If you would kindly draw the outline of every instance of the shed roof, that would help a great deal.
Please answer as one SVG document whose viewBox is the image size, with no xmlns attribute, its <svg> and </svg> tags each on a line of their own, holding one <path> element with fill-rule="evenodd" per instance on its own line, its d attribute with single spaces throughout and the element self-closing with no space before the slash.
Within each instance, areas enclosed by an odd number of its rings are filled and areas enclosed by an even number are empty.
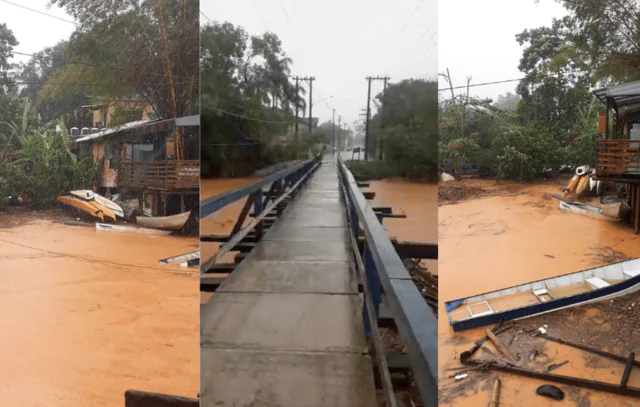
<svg viewBox="0 0 640 407">
<path fill-rule="evenodd" d="M 615 107 L 620 107 L 638 104 L 640 104 L 640 81 L 635 81 L 611 86 L 604 88 L 594 90 L 593 93 L 605 106 L 607 98 L 611 99 Z"/>
</svg>

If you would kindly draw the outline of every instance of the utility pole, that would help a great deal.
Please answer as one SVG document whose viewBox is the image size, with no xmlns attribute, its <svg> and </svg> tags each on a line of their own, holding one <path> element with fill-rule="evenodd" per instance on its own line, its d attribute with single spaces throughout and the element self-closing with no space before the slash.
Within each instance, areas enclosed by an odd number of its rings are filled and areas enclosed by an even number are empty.
<svg viewBox="0 0 640 407">
<path fill-rule="evenodd" d="M 313 105 L 312 100 L 312 92 L 313 82 L 315 79 L 315 77 L 309 77 L 305 79 L 307 79 L 309 84 L 309 120 L 308 127 L 310 135 L 312 131 L 312 109 Z"/>
<path fill-rule="evenodd" d="M 297 147 L 298 141 L 298 132 L 299 116 L 298 118 L 299 110 L 298 98 L 299 92 L 299 82 L 300 78 L 296 76 L 292 78 L 296 81 L 295 90 L 296 97 L 295 104 L 295 142 Z"/>
<path fill-rule="evenodd" d="M 382 131 L 379 138 L 378 148 L 379 146 L 379 160 L 382 161 L 383 159 L 383 136 Z M 382 106 L 384 109 L 384 100 L 386 95 L 387 83 L 390 78 L 388 77 L 384 77 L 383 80 L 384 87 L 383 88 L 383 102 Z M 384 129 L 384 122 L 382 122 L 382 126 Z"/>
<path fill-rule="evenodd" d="M 341 116 L 339 116 L 339 123 L 337 137 L 337 144 L 338 148 L 339 148 L 341 137 L 341 133 L 342 129 L 341 124 Z"/>
<path fill-rule="evenodd" d="M 380 76 L 370 77 L 372 76 L 367 76 L 366 78 L 368 82 L 367 106 L 366 112 L 365 135 L 365 161 L 369 160 L 368 159 L 369 147 L 369 132 L 370 110 L 371 88 L 371 84 L 373 80 L 384 80 L 386 85 L 386 80 L 391 78 L 387 76 L 384 77 Z"/>
<path fill-rule="evenodd" d="M 336 142 L 335 125 L 335 109 L 331 109 L 333 110 L 332 117 L 332 147 L 333 147 L 332 151 L 332 155 L 335 155 Z"/>
</svg>

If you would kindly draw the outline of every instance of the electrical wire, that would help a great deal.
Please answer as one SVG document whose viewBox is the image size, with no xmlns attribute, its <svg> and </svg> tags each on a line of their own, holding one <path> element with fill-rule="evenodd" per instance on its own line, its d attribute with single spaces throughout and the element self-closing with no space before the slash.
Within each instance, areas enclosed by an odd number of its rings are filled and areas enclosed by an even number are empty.
<svg viewBox="0 0 640 407">
<path fill-rule="evenodd" d="M 211 20 L 203 11 L 200 11 L 200 14 L 205 17 L 205 18 L 209 23 L 213 24 L 212 18 Z"/>
<path fill-rule="evenodd" d="M 225 114 L 245 119 L 256 122 L 270 124 L 292 124 L 296 121 L 272 121 L 255 118 L 227 111 L 222 109 L 216 108 L 206 104 L 202 104 L 207 108 Z"/>
<path fill-rule="evenodd" d="M 29 85 L 52 86 L 133 86 L 138 86 L 133 84 L 117 83 L 110 84 L 106 83 L 72 83 L 74 82 L 66 83 L 46 83 L 23 81 L 14 81 L 10 82 L 0 82 L 0 85 Z"/>
<path fill-rule="evenodd" d="M 28 7 L 23 5 L 19 4 L 6 0 L 0 0 L 1 1 L 8 4 L 27 10 L 46 16 L 65 22 L 72 24 L 77 26 L 77 23 L 73 21 L 69 20 L 47 13 L 37 10 Z"/>
<path fill-rule="evenodd" d="M 159 267 L 137 265 L 135 264 L 123 263 L 97 259 L 66 253 L 53 251 L 36 247 L 14 242 L 0 238 L 0 241 L 11 244 L 17 246 L 46 253 L 60 256 L 65 257 L 73 258 L 89 262 L 107 264 L 124 267 L 142 269 L 159 270 L 164 272 L 168 272 L 174 274 L 181 271 L 177 269 L 171 269 Z M 180 274 L 192 274 L 190 273 L 184 273 L 184 272 Z"/>
</svg>

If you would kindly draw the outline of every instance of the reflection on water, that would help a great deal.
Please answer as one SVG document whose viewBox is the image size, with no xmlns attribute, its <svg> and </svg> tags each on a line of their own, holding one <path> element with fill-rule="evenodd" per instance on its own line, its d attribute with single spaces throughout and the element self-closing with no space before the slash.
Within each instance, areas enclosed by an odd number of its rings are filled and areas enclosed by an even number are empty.
<svg viewBox="0 0 640 407">
<path fill-rule="evenodd" d="M 199 311 L 197 299 L 197 273 L 159 264 L 160 259 L 197 250 L 198 239 L 96 231 L 88 227 L 74 227 L 32 218 L 29 223 L 10 228 L 0 228 L 0 326 L 5 327 L 0 335 L 0 347 L 3 351 L 0 373 L 0 406 L 58 406 L 73 407 L 122 405 L 125 389 L 135 389 L 194 397 L 199 392 Z"/>
<path fill-rule="evenodd" d="M 463 384 L 447 377 L 452 373 L 445 369 L 459 366 L 457 359 L 461 352 L 470 348 L 474 341 L 484 336 L 484 328 L 453 334 L 447 320 L 444 302 L 603 265 L 613 260 L 622 261 L 626 255 L 630 258 L 640 257 L 640 246 L 631 229 L 623 224 L 598 220 L 574 214 L 560 212 L 558 202 L 550 196 L 560 192 L 560 185 L 550 184 L 538 185 L 507 183 L 495 188 L 495 181 L 465 180 L 463 185 L 490 190 L 500 188 L 501 195 L 480 198 L 439 207 L 439 227 L 440 277 L 439 354 L 441 392 L 466 386 L 465 397 L 456 397 L 440 405 L 473 406 L 487 404 L 490 398 L 492 374 L 479 383 Z M 622 363 L 605 361 L 606 369 L 590 369 L 584 352 L 553 343 L 546 343 L 544 353 L 552 356 L 555 362 L 570 361 L 558 374 L 610 382 L 619 382 L 624 367 Z M 535 395 L 535 389 L 543 383 L 539 381 L 500 374 L 503 381 L 501 405 L 518 406 L 576 405 L 575 398 L 587 392 L 579 391 L 573 399 L 562 402 L 550 401 Z M 591 392 L 591 405 L 632 406 L 630 399 Z M 630 386 L 640 387 L 640 377 L 636 376 Z M 569 286 L 566 290 L 579 289 Z M 568 291 L 557 295 L 572 294 Z"/>
</svg>

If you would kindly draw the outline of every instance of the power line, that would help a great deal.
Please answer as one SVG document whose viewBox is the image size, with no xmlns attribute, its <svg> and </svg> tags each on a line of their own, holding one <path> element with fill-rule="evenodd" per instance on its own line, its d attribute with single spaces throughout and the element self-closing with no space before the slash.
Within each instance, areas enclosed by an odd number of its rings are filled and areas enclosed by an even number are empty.
<svg viewBox="0 0 640 407">
<path fill-rule="evenodd" d="M 417 13 L 423 4 L 425 0 L 421 0 L 417 7 L 416 7 L 407 20 L 404 25 L 400 33 L 400 35 L 404 32 L 408 24 L 411 20 L 413 16 Z"/>
<path fill-rule="evenodd" d="M 283 0 L 279 0 L 280 5 L 283 13 L 288 24 L 291 26 L 291 23 L 288 16 L 288 13 L 287 13 L 282 1 Z"/>
<path fill-rule="evenodd" d="M 268 24 L 267 26 L 266 22 L 257 8 L 257 7 L 255 4 L 254 0 L 250 0 L 251 4 L 261 20 L 264 26 L 266 31 L 269 31 Z"/>
<path fill-rule="evenodd" d="M 206 104 L 203 104 L 206 108 L 220 112 L 229 115 L 257 122 L 271 124 L 292 124 L 295 122 L 293 121 L 272 121 L 254 118 L 240 114 L 235 113 L 227 111 L 222 109 L 216 108 Z"/>
<path fill-rule="evenodd" d="M 130 84 L 120 83 L 109 84 L 105 83 L 48 83 L 50 82 L 42 83 L 38 82 L 18 81 L 13 81 L 11 82 L 0 82 L 0 85 L 29 85 L 52 86 L 135 86 Z"/>
<path fill-rule="evenodd" d="M 121 263 L 112 261 L 96 259 L 68 253 L 58 252 L 40 248 L 19 243 L 3 239 L 0 239 L 0 241 L 14 245 L 50 254 L 57 255 L 63 257 L 67 257 L 89 262 L 108 264 L 118 266 L 130 268 L 135 268 L 155 270 L 159 270 L 164 272 L 168 272 L 173 273 L 181 271 L 177 269 L 138 265 L 125 263 Z"/>
<path fill-rule="evenodd" d="M 205 15 L 203 11 L 200 11 L 200 14 L 205 17 L 205 18 L 209 23 L 213 24 L 212 18 L 211 20 L 206 14 Z"/>
<path fill-rule="evenodd" d="M 77 23 L 73 21 L 69 20 L 47 13 L 34 9 L 27 7 L 23 5 L 12 2 L 8 0 L 0 0 L 1 1 L 8 4 L 24 9 L 40 14 L 46 16 L 65 22 L 75 25 L 77 25 Z"/>
<path fill-rule="evenodd" d="M 438 89 L 439 92 L 442 91 L 461 89 L 465 89 L 468 87 L 475 87 L 491 85 L 496 84 L 506 83 L 518 81 L 525 79 L 524 76 L 523 78 L 504 80 L 491 82 L 481 83 L 477 84 L 453 87 Z"/>
</svg>

